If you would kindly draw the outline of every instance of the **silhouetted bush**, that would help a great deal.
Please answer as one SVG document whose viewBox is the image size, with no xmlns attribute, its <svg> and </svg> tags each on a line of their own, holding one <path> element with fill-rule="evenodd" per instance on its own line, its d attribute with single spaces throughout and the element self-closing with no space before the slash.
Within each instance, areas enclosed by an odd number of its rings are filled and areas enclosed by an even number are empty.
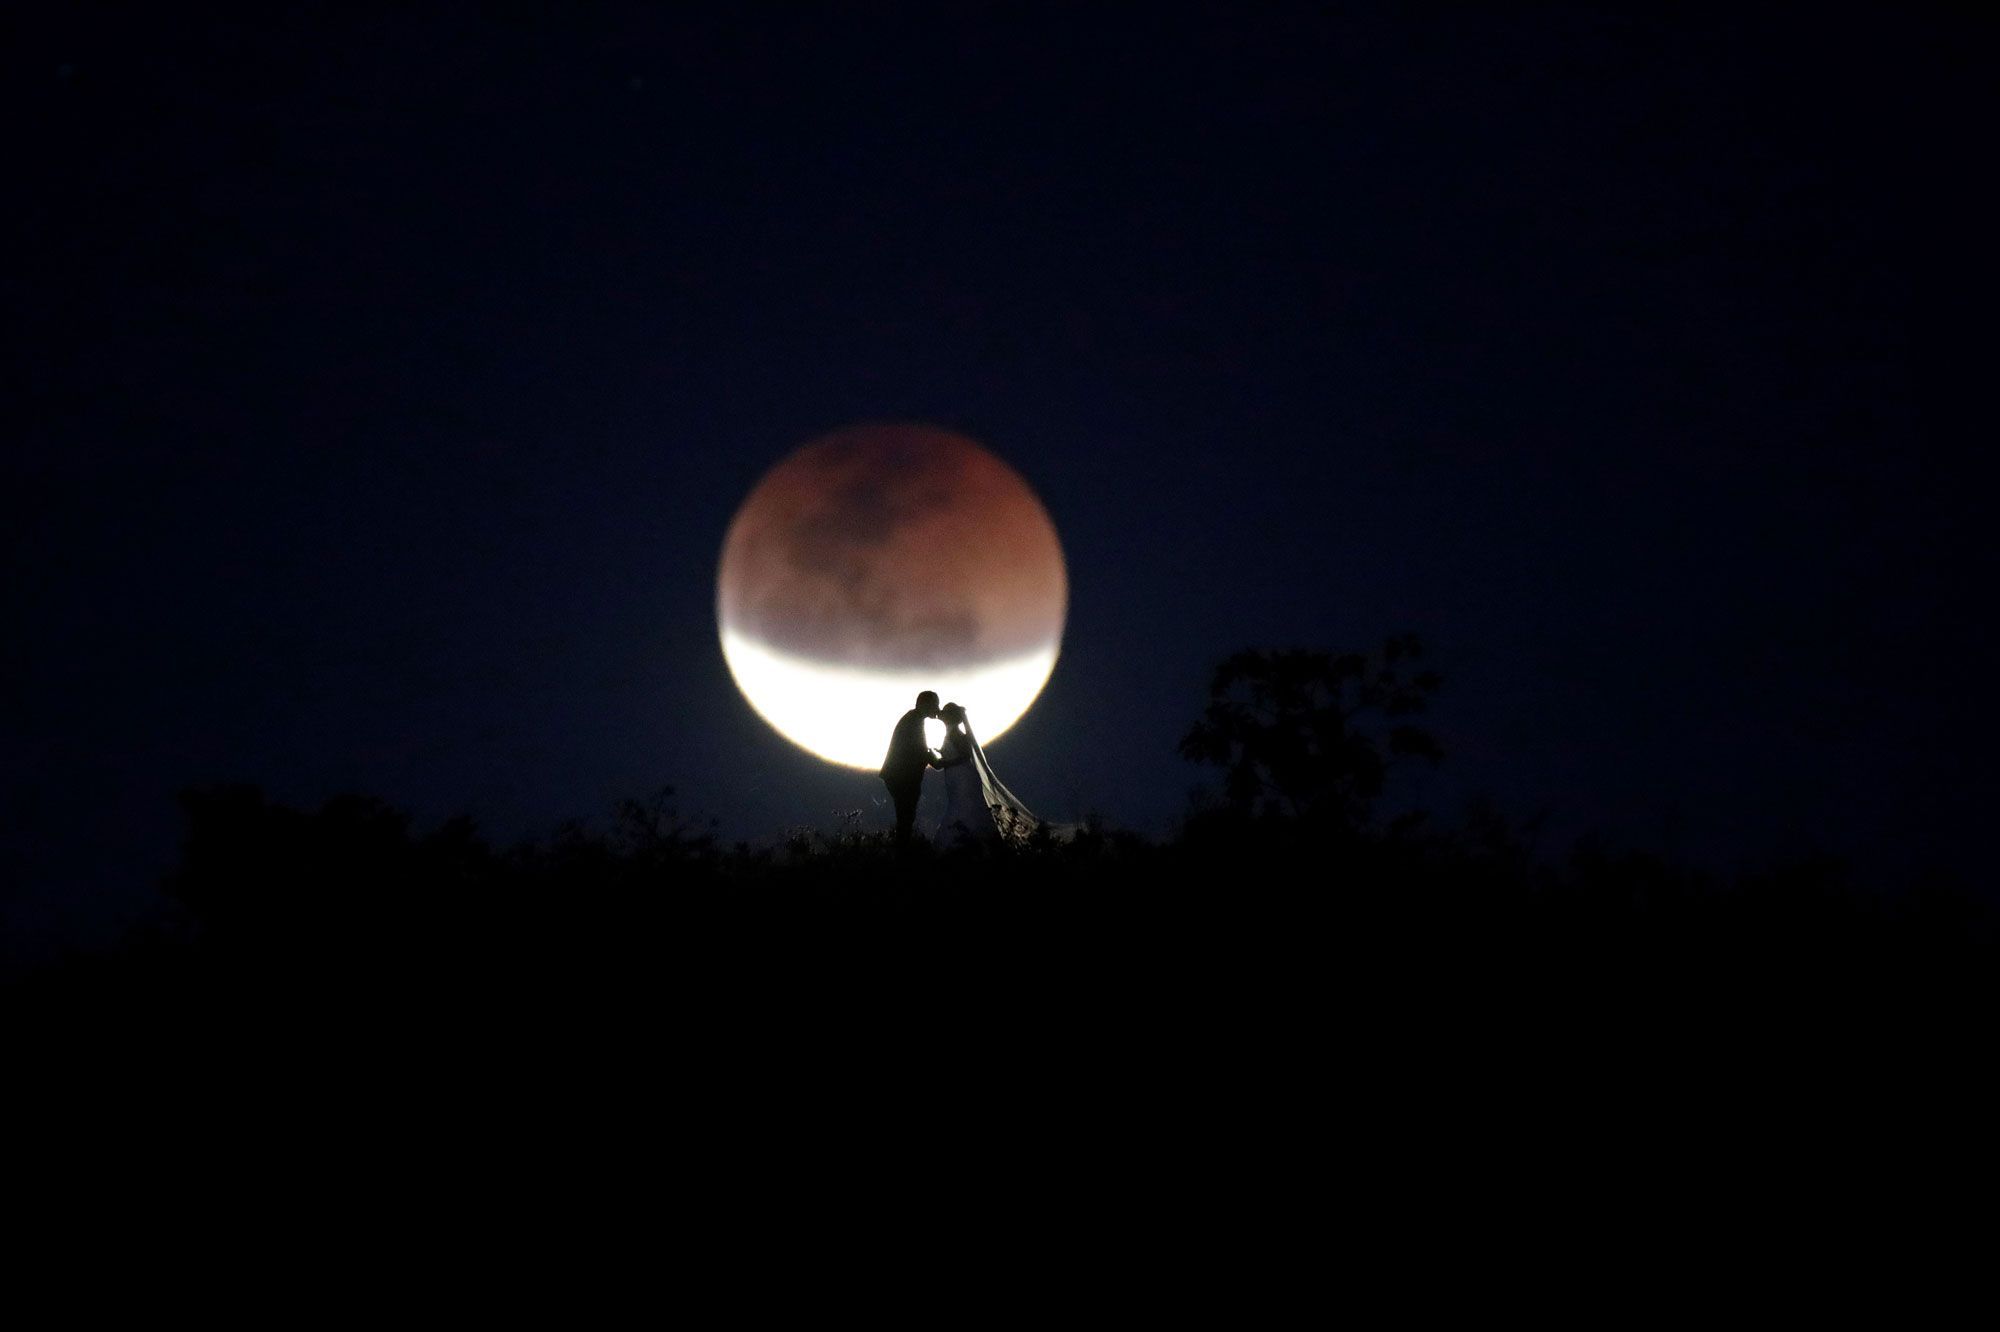
<svg viewBox="0 0 2000 1332">
<path fill-rule="evenodd" d="M 1433 735 L 1402 719 L 1421 713 L 1443 683 L 1435 672 L 1415 668 L 1423 649 L 1416 635 L 1391 636 L 1376 654 L 1302 651 L 1241 651 L 1222 662 L 1213 674 L 1206 711 L 1179 743 L 1184 758 L 1222 768 L 1227 803 L 1234 812 L 1305 819 L 1331 832 L 1368 829 L 1392 766 L 1405 761 L 1440 762 L 1443 753 Z"/>
</svg>

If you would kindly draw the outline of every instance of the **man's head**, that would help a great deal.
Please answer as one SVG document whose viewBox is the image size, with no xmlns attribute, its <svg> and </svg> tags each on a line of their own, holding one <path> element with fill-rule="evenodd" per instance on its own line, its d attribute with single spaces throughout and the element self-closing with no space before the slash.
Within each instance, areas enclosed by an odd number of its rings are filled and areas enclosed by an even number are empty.
<svg viewBox="0 0 2000 1332">
<path fill-rule="evenodd" d="M 923 691 L 916 698 L 916 710 L 923 716 L 927 718 L 936 718 L 940 716 L 940 706 L 938 694 L 931 691 Z"/>
</svg>

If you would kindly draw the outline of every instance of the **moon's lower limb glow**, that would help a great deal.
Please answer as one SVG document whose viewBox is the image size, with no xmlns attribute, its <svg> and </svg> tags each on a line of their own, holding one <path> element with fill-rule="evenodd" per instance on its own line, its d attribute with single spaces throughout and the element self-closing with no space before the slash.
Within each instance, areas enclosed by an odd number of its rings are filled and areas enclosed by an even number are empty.
<svg viewBox="0 0 2000 1332">
<path fill-rule="evenodd" d="M 1027 711 L 1051 675 L 1059 650 L 1053 644 L 1029 654 L 987 664 L 906 671 L 877 671 L 822 663 L 776 651 L 724 628 L 720 636 L 724 655 L 737 686 L 759 714 L 788 739 L 827 761 L 871 772 L 881 765 L 894 725 L 924 689 L 937 692 L 941 700 L 963 704 L 983 744 L 993 742 Z"/>
</svg>

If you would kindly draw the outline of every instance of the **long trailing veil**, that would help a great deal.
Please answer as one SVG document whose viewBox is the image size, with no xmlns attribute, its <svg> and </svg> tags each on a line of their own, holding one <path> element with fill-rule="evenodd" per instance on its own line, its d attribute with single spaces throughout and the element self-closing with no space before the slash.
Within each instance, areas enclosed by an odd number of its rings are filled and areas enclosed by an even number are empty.
<svg viewBox="0 0 2000 1332">
<path fill-rule="evenodd" d="M 1013 792 L 997 777 L 966 717 L 962 717 L 960 738 L 966 747 L 968 760 L 979 780 L 985 804 L 992 815 L 996 830 L 1005 841 L 1014 846 L 1023 845 L 1043 824 Z"/>
</svg>

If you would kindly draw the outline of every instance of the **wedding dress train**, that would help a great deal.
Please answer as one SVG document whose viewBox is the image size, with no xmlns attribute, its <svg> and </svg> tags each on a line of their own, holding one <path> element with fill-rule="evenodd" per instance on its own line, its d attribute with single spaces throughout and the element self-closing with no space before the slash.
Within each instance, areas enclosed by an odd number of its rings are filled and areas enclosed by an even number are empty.
<svg viewBox="0 0 2000 1332">
<path fill-rule="evenodd" d="M 951 704 L 944 711 L 947 732 L 941 749 L 946 806 L 938 837 L 940 845 L 1002 842 L 1014 846 L 1024 845 L 1043 823 L 999 780 L 961 709 Z"/>
</svg>

